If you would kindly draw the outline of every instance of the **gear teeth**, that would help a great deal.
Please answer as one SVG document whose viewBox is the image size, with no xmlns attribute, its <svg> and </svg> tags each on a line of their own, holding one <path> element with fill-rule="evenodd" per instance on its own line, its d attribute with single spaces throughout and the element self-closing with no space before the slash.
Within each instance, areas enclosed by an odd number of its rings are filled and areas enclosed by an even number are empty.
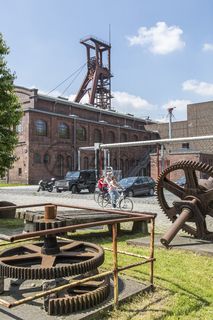
<svg viewBox="0 0 213 320">
<path fill-rule="evenodd" d="M 167 168 L 161 173 L 157 179 L 156 184 L 156 190 L 158 203 L 161 209 L 171 222 L 174 222 L 175 218 L 170 216 L 167 211 L 168 211 L 169 207 L 165 199 L 163 192 L 164 183 L 164 179 L 167 175 L 173 171 L 180 169 L 186 170 L 189 169 L 200 171 L 207 174 L 212 177 L 213 177 L 213 166 L 211 166 L 202 162 L 195 162 L 191 160 L 184 160 L 176 163 Z M 197 233 L 195 229 L 190 226 L 186 224 L 184 224 L 182 228 L 188 234 L 196 237 Z"/>
<path fill-rule="evenodd" d="M 17 247 L 15 252 L 13 248 L 4 250 L 0 255 L 0 274 L 5 277 L 21 279 L 25 280 L 42 279 L 52 279 L 71 276 L 81 274 L 97 269 L 104 261 L 104 252 L 101 247 L 91 243 L 83 242 L 82 251 L 89 251 L 95 255 L 87 260 L 83 259 L 78 262 L 69 263 L 58 260 L 56 255 L 56 265 L 52 267 L 48 268 L 43 268 L 38 266 L 34 266 L 34 264 L 37 264 L 37 260 L 33 265 L 33 261 L 31 266 L 27 265 L 25 267 L 25 255 L 27 258 L 27 252 L 23 257 L 23 261 L 19 260 L 19 263 L 23 266 L 15 265 L 15 260 L 11 262 L 11 265 L 4 261 L 5 257 L 10 257 L 19 254 L 21 251 L 22 247 Z M 58 242 L 62 246 L 70 242 Z M 38 246 L 38 243 L 33 244 Z M 39 243 L 40 247 L 43 244 Z"/>
<path fill-rule="evenodd" d="M 66 292 L 66 297 L 49 299 L 48 306 L 48 314 L 51 315 L 64 315 L 81 311 L 86 310 L 92 307 L 94 307 L 103 302 L 108 296 L 110 292 L 110 285 L 109 278 L 105 276 L 104 280 L 100 283 L 99 287 L 92 290 L 86 293 L 80 294 L 67 296 Z M 79 285 L 78 288 L 80 287 Z"/>
</svg>

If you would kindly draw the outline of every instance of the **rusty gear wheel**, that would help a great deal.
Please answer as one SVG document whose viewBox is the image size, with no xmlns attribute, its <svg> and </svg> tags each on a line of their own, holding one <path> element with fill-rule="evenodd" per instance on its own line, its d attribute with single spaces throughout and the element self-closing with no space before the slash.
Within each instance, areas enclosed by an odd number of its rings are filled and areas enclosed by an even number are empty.
<svg viewBox="0 0 213 320">
<path fill-rule="evenodd" d="M 48 304 L 48 315 L 62 315 L 85 310 L 96 306 L 105 300 L 108 296 L 110 291 L 110 287 L 109 278 L 107 277 L 99 280 L 84 282 L 86 283 L 74 287 L 67 290 L 62 293 L 61 292 L 57 298 L 50 298 Z"/>
<path fill-rule="evenodd" d="M 213 167 L 204 163 L 200 162 L 188 161 L 181 161 L 165 169 L 160 175 L 157 180 L 156 188 L 158 200 L 160 206 L 169 220 L 173 222 L 176 220 L 178 213 L 174 205 L 174 203 L 170 204 L 167 200 L 167 196 L 164 191 L 168 191 L 177 197 L 178 200 L 185 200 L 191 198 L 196 198 L 199 203 L 199 208 L 202 213 L 204 217 L 204 227 L 206 230 L 206 223 L 205 219 L 207 215 L 213 217 L 213 189 L 208 189 L 202 179 L 197 179 L 196 171 L 201 172 L 206 176 L 213 177 Z M 181 187 L 174 182 L 170 180 L 169 174 L 174 171 L 182 169 L 184 173 L 186 179 L 186 183 L 184 187 Z M 197 228 L 187 223 L 185 223 L 182 228 L 185 232 L 195 237 L 196 237 L 197 233 Z M 195 222 L 193 219 L 189 221 Z M 213 232 L 212 237 L 213 239 Z"/>
<path fill-rule="evenodd" d="M 76 275 L 84 273 L 95 269 L 104 262 L 104 252 L 101 247 L 91 243 L 76 241 L 67 242 L 58 242 L 58 252 L 54 254 L 48 254 L 42 253 L 42 249 L 43 243 L 26 244 L 3 251 L 0 255 L 0 275 L 3 276 L 25 280 L 30 279 L 51 279 Z"/>
</svg>

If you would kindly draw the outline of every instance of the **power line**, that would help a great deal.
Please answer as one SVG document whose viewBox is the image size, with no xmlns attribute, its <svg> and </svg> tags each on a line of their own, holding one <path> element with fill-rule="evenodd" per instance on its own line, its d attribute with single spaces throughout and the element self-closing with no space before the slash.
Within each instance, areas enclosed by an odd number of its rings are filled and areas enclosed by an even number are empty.
<svg viewBox="0 0 213 320">
<path fill-rule="evenodd" d="M 64 80 L 60 83 L 54 88 L 47 93 L 47 95 L 48 95 L 55 90 L 64 83 L 68 80 L 73 76 L 80 70 L 81 73 L 82 70 L 84 66 L 85 68 L 86 63 L 85 63 L 81 66 L 70 75 Z"/>
<path fill-rule="evenodd" d="M 69 88 L 80 74 L 85 66 L 86 64 L 86 63 L 83 65 L 82 66 L 78 72 L 77 74 L 67 87 L 65 89 L 62 93 L 61 95 L 63 96 L 63 95 Z"/>
</svg>

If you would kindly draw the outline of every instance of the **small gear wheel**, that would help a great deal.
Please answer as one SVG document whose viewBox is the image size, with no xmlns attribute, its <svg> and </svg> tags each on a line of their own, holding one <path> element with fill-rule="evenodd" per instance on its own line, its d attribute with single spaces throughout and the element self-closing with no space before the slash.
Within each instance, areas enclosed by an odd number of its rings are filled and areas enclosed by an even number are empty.
<svg viewBox="0 0 213 320">
<path fill-rule="evenodd" d="M 58 297 L 54 298 L 50 298 L 48 302 L 48 315 L 62 315 L 82 311 L 96 306 L 102 302 L 108 297 L 110 290 L 110 284 L 109 279 L 110 278 L 106 277 L 98 280 L 88 281 L 80 285 L 76 285 L 76 286 L 64 291 L 65 292 L 60 292 Z"/>
<path fill-rule="evenodd" d="M 157 179 L 156 190 L 159 204 L 161 208 L 170 221 L 174 222 L 177 219 L 178 213 L 174 204 L 174 202 L 169 201 L 168 193 L 172 193 L 176 197 L 177 201 L 183 201 L 189 199 L 196 199 L 199 204 L 199 209 L 203 216 L 203 229 L 207 230 L 206 223 L 207 225 L 206 218 L 208 216 L 213 217 L 213 189 L 212 185 L 213 177 L 213 167 L 207 164 L 201 162 L 187 161 L 180 161 L 169 167 L 164 170 Z M 177 184 L 170 179 L 170 174 L 178 170 L 182 170 L 186 181 L 186 182 L 183 188 Z M 197 227 L 187 222 L 181 227 L 185 232 L 195 237 L 198 235 Z M 206 231 L 206 238 L 213 238 L 213 233 Z M 197 179 L 201 174 L 209 179 Z M 194 223 L 196 218 L 195 215 L 190 222 Z"/>
<path fill-rule="evenodd" d="M 6 277 L 26 280 L 31 279 L 51 279 L 76 275 L 84 273 L 95 269 L 104 262 L 104 251 L 101 247 L 91 243 L 76 241 L 67 242 L 63 241 L 58 241 L 58 252 L 53 254 L 46 254 L 42 251 L 43 243 L 26 244 L 9 249 L 4 250 L 0 255 L 0 275 Z"/>
</svg>

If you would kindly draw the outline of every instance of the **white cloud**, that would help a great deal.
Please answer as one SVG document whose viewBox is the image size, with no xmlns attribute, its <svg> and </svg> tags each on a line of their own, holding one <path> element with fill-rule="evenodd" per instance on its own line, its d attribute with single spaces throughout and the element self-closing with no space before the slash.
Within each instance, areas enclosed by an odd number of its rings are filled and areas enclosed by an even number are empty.
<svg viewBox="0 0 213 320">
<path fill-rule="evenodd" d="M 213 51 L 213 44 L 209 43 L 206 43 L 204 44 L 202 49 L 204 50 L 202 51 Z"/>
<path fill-rule="evenodd" d="M 169 26 L 164 22 L 157 22 L 155 27 L 154 26 L 149 29 L 145 27 L 138 28 L 138 35 L 130 37 L 126 37 L 129 41 L 130 46 L 139 45 L 143 47 L 147 47 L 152 53 L 165 55 L 174 51 L 183 49 L 185 42 L 181 38 L 183 33 L 182 29 L 177 26 Z"/>
<path fill-rule="evenodd" d="M 183 81 L 182 87 L 184 91 L 189 91 L 193 92 L 202 96 L 213 96 L 213 84 L 211 83 L 204 82 L 200 82 L 196 80 L 188 80 L 184 82 Z"/>
<path fill-rule="evenodd" d="M 193 102 L 189 100 L 185 100 L 177 99 L 175 100 L 171 100 L 167 102 L 167 103 L 162 106 L 163 109 L 168 110 L 168 108 L 175 108 L 174 112 L 177 111 L 181 111 L 181 112 L 186 110 L 187 106 L 187 104 L 191 104 Z"/>
<path fill-rule="evenodd" d="M 177 99 L 175 100 L 171 100 L 169 101 L 165 104 L 162 107 L 163 110 L 166 110 L 166 113 L 163 119 L 161 120 L 168 122 L 168 109 L 170 108 L 174 108 L 173 113 L 174 119 L 175 121 L 180 120 L 186 120 L 187 116 L 187 105 L 192 103 L 192 101 L 188 100 L 181 99 Z"/>
<path fill-rule="evenodd" d="M 148 116 L 153 109 L 157 108 L 146 100 L 141 98 L 140 96 L 136 96 L 125 92 L 116 91 L 112 93 L 113 97 L 112 102 L 112 107 L 113 107 L 120 112 L 136 114 L 138 116 Z"/>
</svg>

